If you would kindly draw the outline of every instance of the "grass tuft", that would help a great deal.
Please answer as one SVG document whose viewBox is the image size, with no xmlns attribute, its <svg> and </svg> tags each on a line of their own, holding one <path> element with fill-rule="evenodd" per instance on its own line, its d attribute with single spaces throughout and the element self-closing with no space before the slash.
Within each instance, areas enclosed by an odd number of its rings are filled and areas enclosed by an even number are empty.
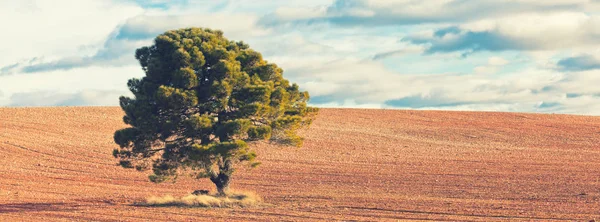
<svg viewBox="0 0 600 222">
<path fill-rule="evenodd" d="M 143 206 L 152 206 L 156 207 L 165 206 L 196 207 L 215 208 L 244 207 L 257 206 L 262 202 L 262 198 L 254 193 L 245 191 L 241 192 L 233 192 L 233 191 L 224 196 L 210 195 L 196 195 L 190 194 L 181 198 L 177 198 L 170 195 L 159 197 L 154 196 L 146 199 L 146 202 L 137 204 Z"/>
</svg>

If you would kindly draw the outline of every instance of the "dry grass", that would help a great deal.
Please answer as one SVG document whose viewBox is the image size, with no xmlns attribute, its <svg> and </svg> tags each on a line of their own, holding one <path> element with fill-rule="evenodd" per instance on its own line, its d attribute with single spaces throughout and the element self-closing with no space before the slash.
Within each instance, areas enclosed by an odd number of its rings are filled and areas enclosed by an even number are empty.
<svg viewBox="0 0 600 222">
<path fill-rule="evenodd" d="M 196 195 L 190 194 L 180 198 L 176 198 L 170 195 L 159 197 L 154 196 L 147 198 L 146 202 L 137 204 L 143 206 L 174 206 L 197 207 L 217 208 L 240 207 L 244 207 L 257 206 L 262 202 L 262 198 L 253 192 L 243 191 L 232 191 L 225 196 L 211 195 Z"/>
</svg>

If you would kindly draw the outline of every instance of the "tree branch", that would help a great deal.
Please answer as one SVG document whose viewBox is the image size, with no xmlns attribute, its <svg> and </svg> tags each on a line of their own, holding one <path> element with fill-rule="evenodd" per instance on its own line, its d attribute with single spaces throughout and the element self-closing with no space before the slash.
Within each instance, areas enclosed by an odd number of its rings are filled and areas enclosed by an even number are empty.
<svg viewBox="0 0 600 222">
<path fill-rule="evenodd" d="M 147 152 L 152 153 L 154 153 L 162 151 L 166 149 L 167 148 L 161 148 L 159 149 L 147 150 Z"/>
</svg>

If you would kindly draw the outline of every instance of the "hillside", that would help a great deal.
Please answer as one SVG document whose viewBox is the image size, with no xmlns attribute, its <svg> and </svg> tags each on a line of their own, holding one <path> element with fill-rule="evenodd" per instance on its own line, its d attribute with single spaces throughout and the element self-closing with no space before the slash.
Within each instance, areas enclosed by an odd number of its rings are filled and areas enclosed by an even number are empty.
<svg viewBox="0 0 600 222">
<path fill-rule="evenodd" d="M 182 221 L 194 219 L 212 221 L 232 220 L 317 221 L 345 220 L 372 221 L 390 220 L 487 221 L 512 219 L 521 220 L 600 220 L 600 117 L 511 113 L 339 109 L 322 109 L 312 127 L 302 133 L 306 136 L 305 146 L 299 149 L 262 144 L 256 148 L 262 165 L 254 170 L 239 169 L 231 182 L 234 189 L 256 191 L 268 204 L 260 207 L 227 209 L 157 208 L 132 206 L 132 202 L 144 200 L 148 196 L 171 194 L 179 197 L 199 188 L 215 189 L 209 181 L 198 182 L 190 179 L 180 179 L 177 183 L 153 184 L 147 180 L 147 174 L 119 168 L 111 154 L 115 146 L 112 137 L 114 131 L 124 127 L 121 109 L 114 107 L 62 107 L 58 108 L 0 108 L 0 220 L 7 221 L 71 220 L 75 219 L 103 221 L 125 220 Z"/>
</svg>

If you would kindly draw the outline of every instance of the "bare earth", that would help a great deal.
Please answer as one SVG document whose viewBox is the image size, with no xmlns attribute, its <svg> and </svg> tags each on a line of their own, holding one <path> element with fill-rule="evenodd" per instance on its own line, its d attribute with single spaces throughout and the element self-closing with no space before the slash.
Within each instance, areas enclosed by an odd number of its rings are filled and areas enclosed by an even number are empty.
<svg viewBox="0 0 600 222">
<path fill-rule="evenodd" d="M 232 186 L 237 190 L 253 190 L 265 199 L 266 204 L 258 207 L 225 209 L 208 209 L 169 207 L 142 207 L 131 205 L 148 197 L 166 195 L 183 196 L 196 189 L 215 189 L 210 182 L 181 179 L 176 183 L 154 184 L 147 180 L 147 174 L 118 167 L 111 153 L 116 146 L 112 138 L 113 132 L 126 126 L 122 123 L 122 111 L 118 108 L 69 107 L 65 108 L 0 108 L 0 221 L 62 221 L 83 220 L 106 221 L 187 221 L 191 220 L 226 221 L 329 221 L 336 220 L 381 221 L 429 220 L 438 221 L 495 221 L 499 220 L 548 221 L 554 220 L 583 221 L 600 218 L 600 117 L 478 112 L 407 111 L 344 109 L 322 109 L 312 127 L 305 131 L 306 140 L 303 148 L 280 147 L 263 144 L 256 148 L 262 165 L 254 170 L 241 169 L 236 172 Z"/>
</svg>

